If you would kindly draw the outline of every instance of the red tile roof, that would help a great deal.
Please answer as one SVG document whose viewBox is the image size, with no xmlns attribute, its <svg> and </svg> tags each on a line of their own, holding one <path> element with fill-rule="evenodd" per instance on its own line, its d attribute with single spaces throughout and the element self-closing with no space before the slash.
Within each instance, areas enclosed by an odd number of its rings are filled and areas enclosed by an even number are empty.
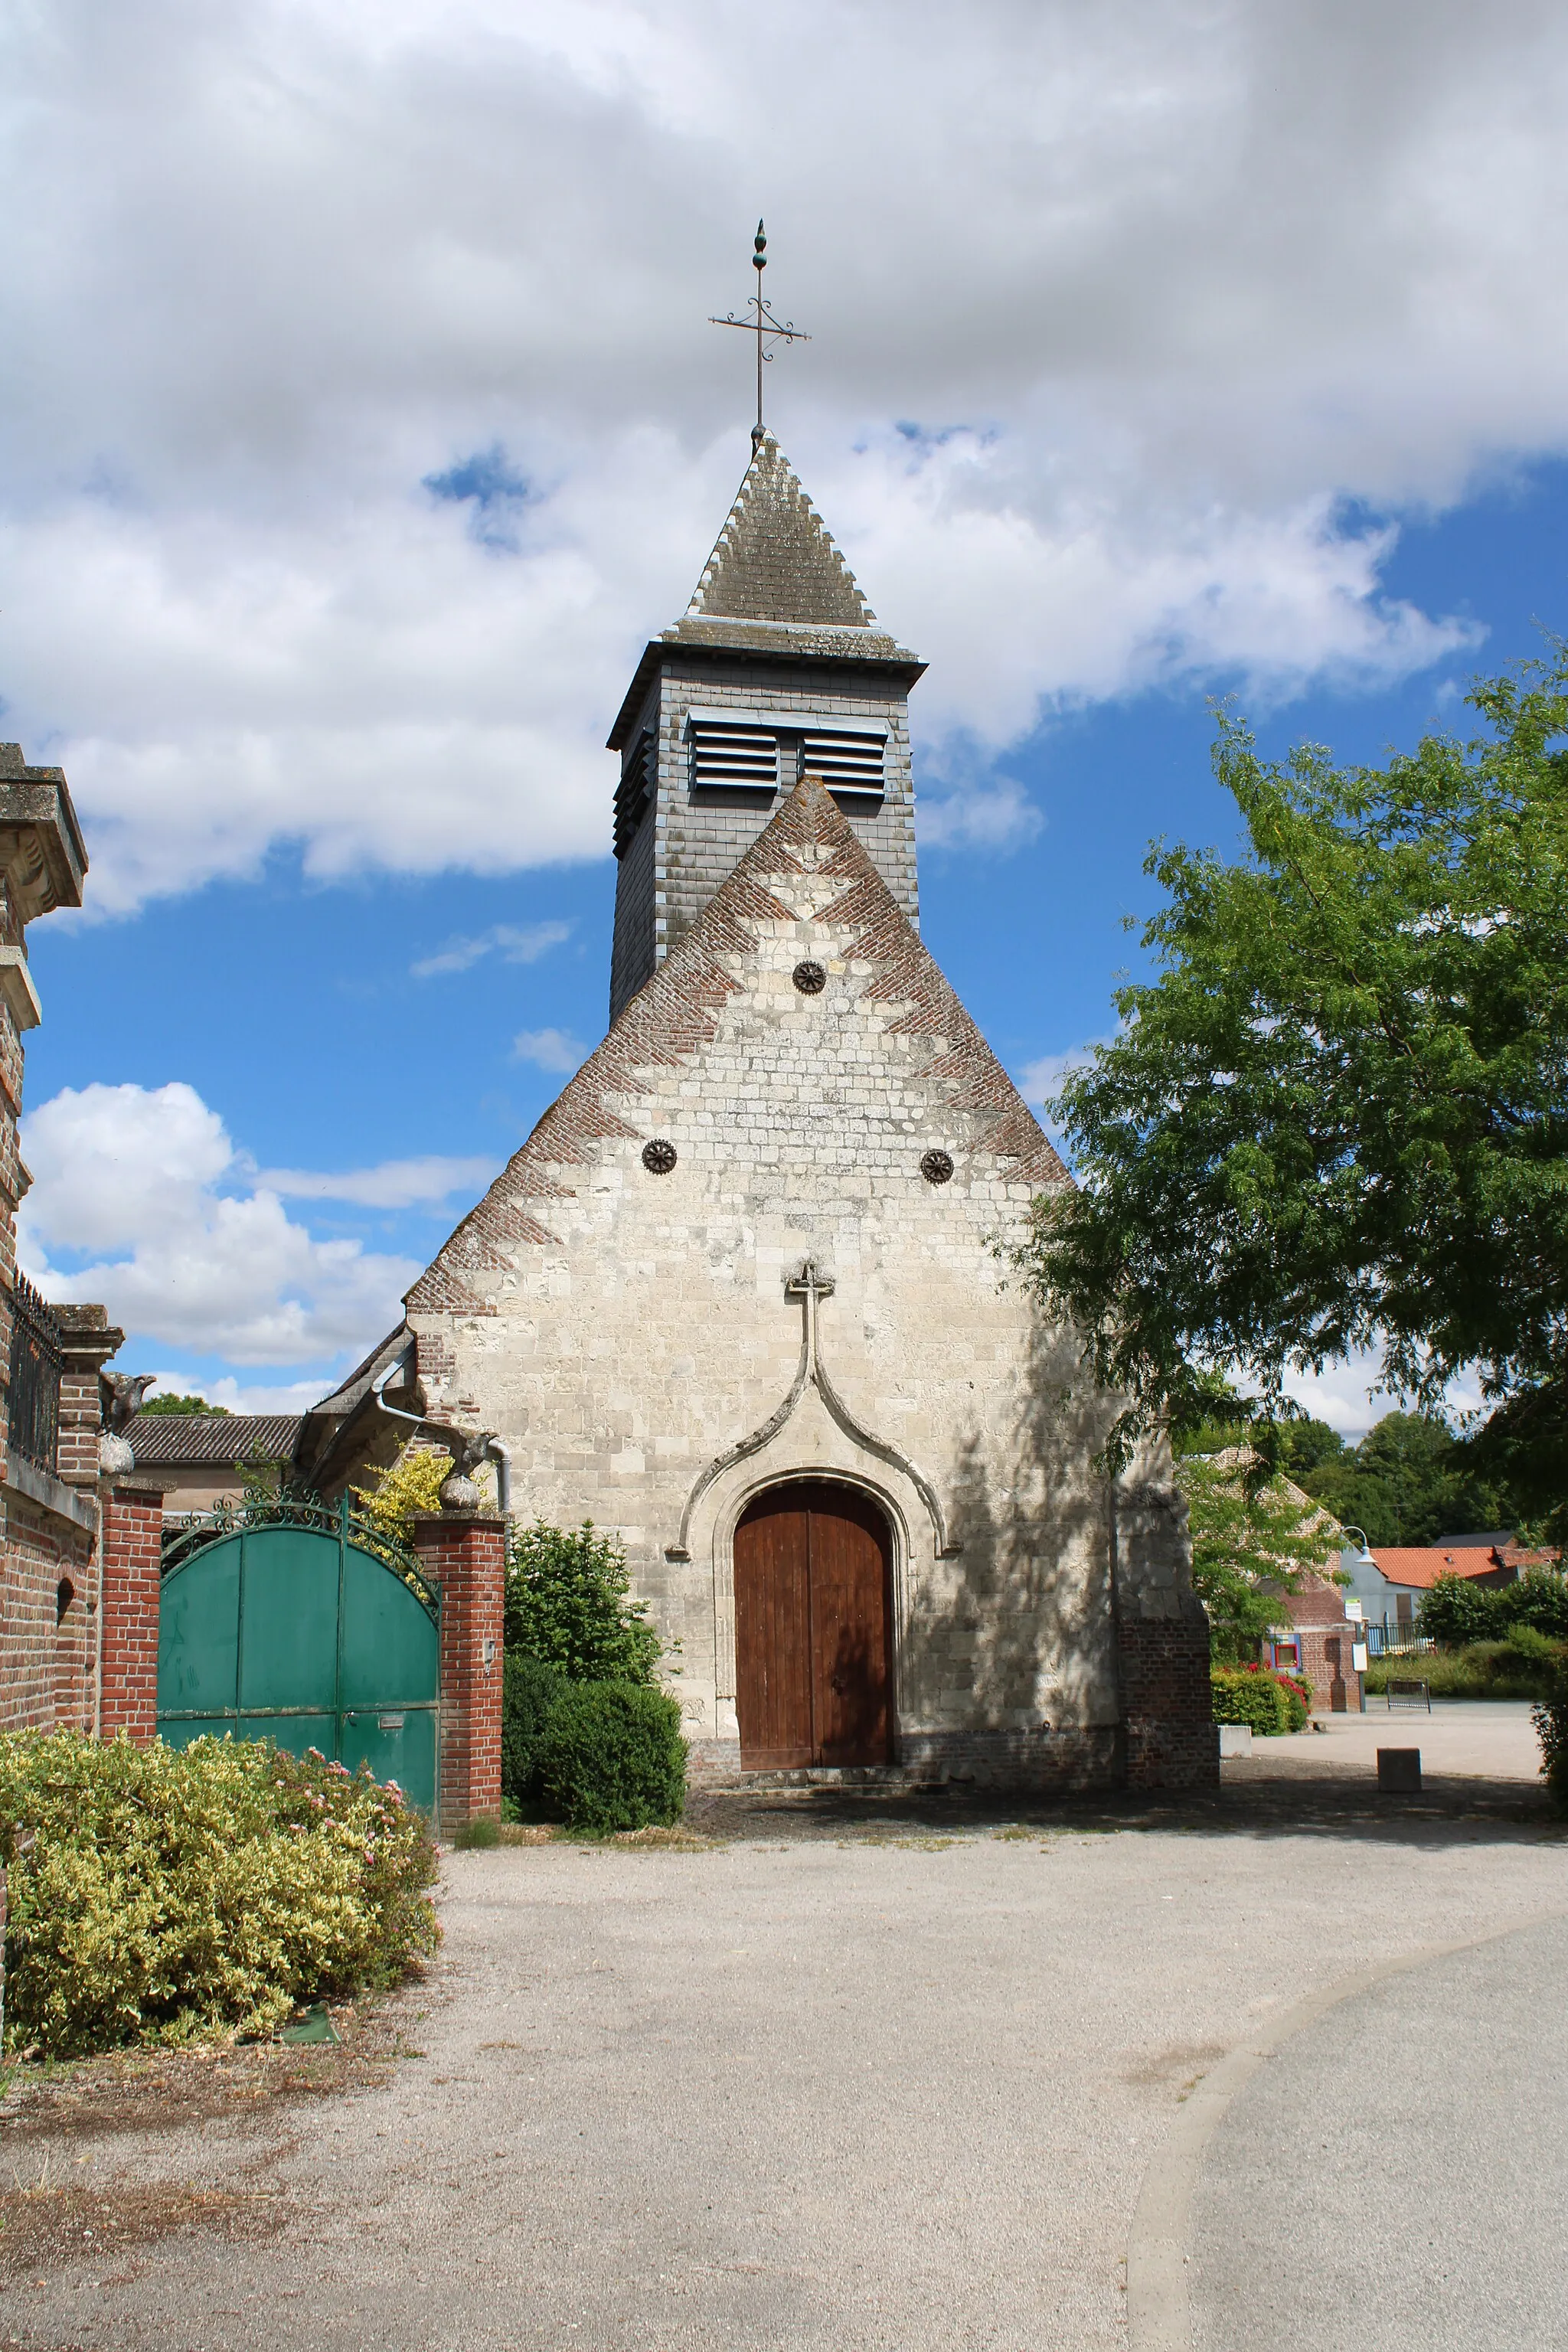
<svg viewBox="0 0 1568 2352">
<path fill-rule="evenodd" d="M 1371 1554 L 1379 1570 L 1394 1586 L 1429 1590 L 1439 1575 L 1478 1576 L 1493 1571 L 1499 1563 L 1491 1548 L 1468 1549 L 1439 1547 L 1374 1548 Z"/>
</svg>

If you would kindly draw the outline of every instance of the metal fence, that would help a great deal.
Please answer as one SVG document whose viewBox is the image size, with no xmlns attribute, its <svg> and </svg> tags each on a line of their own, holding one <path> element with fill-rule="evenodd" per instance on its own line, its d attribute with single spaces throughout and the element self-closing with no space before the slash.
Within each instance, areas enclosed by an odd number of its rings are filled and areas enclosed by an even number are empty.
<svg viewBox="0 0 1568 2352">
<path fill-rule="evenodd" d="M 1434 1639 L 1422 1633 L 1419 1620 L 1392 1620 L 1385 1618 L 1381 1622 L 1367 1621 L 1364 1630 L 1370 1656 L 1417 1655 L 1432 1652 L 1436 1645 Z"/>
<path fill-rule="evenodd" d="M 58 1455 L 59 1392 L 62 1365 L 62 1332 L 47 1304 L 18 1272 L 12 1291 L 12 1324 L 8 1391 L 6 1403 L 8 1444 L 37 1466 L 55 1472 Z"/>
</svg>

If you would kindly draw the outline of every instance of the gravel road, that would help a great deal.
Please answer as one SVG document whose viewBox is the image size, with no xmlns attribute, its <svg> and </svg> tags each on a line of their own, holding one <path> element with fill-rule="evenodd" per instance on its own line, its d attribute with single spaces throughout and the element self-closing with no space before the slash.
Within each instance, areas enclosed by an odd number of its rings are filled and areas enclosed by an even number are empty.
<svg viewBox="0 0 1568 2352">
<path fill-rule="evenodd" d="M 1090 1813 L 1035 1824 L 907 1809 L 865 1819 L 816 1809 L 707 1808 L 729 1839 L 693 1852 L 550 1844 L 449 1857 L 440 1898 L 447 1941 L 426 1986 L 402 2001 L 410 2055 L 378 2084 L 132 2129 L 79 2127 L 54 2146 L 35 2120 L 0 2159 L 39 2212 L 68 2190 L 107 2250 L 12 2233 L 5 2337 L 33 2351 L 385 2346 L 811 2352 L 1018 2352 L 1124 2346 L 1127 2233 L 1144 2173 L 1190 2086 L 1246 2029 L 1355 1968 L 1567 1904 L 1562 1840 L 1527 1790 L 1512 1808 L 1487 1806 L 1310 1808 L 1308 1821 L 1235 1793 L 1184 1814 Z M 1349 2116 L 1289 2100 L 1271 2124 L 1298 2169 Z M 1217 2204 L 1205 2247 L 1221 2245 L 1230 2225 Z"/>
</svg>

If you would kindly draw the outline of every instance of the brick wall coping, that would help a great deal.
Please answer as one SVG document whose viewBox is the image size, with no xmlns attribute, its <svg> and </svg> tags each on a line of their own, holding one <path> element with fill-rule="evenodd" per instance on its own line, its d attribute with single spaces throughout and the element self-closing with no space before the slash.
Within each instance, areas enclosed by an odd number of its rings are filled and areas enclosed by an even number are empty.
<svg viewBox="0 0 1568 2352">
<path fill-rule="evenodd" d="M 97 1529 L 97 1513 L 93 1501 L 49 1472 L 34 1464 L 8 1445 L 5 1449 L 6 1485 L 43 1508 L 91 1532 Z"/>
<path fill-rule="evenodd" d="M 126 1473 L 110 1473 L 103 1482 L 113 1495 L 135 1501 L 160 1501 L 178 1482 L 172 1476 L 163 1476 L 155 1472 L 142 1473 L 139 1468 Z"/>
</svg>

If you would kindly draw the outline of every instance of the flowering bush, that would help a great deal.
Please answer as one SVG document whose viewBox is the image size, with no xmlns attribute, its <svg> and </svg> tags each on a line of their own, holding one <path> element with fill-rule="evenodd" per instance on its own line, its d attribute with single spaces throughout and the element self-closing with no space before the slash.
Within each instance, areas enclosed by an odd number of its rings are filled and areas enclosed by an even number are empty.
<svg viewBox="0 0 1568 2352">
<path fill-rule="evenodd" d="M 184 1748 L 98 1743 L 69 1732 L 0 1734 L 0 1851 L 8 1867 L 5 2025 L 7 2046 L 39 2045 L 52 2055 L 75 2055 L 134 2042 L 176 2042 L 205 2035 L 269 2032 L 302 2002 L 387 1984 L 438 1939 L 427 1888 L 437 1873 L 428 1826 L 395 1789 L 310 1752 L 302 1759 L 268 1745 L 202 1738 Z"/>
<path fill-rule="evenodd" d="M 1217 1723 L 1247 1724 L 1258 1737 L 1278 1736 L 1304 1728 L 1310 1712 L 1310 1685 L 1300 1677 L 1273 1671 L 1254 1664 L 1212 1669 L 1213 1718 Z"/>
</svg>

